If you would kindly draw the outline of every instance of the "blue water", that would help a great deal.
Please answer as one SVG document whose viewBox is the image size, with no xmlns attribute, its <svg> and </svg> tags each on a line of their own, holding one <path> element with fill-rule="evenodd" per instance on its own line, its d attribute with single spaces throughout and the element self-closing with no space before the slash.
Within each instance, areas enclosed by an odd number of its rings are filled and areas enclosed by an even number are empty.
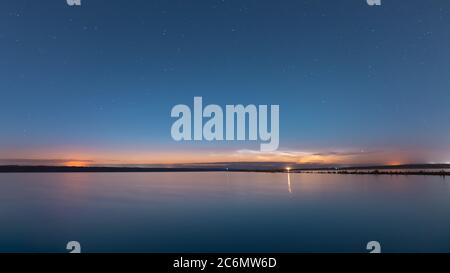
<svg viewBox="0 0 450 273">
<path fill-rule="evenodd" d="M 366 243 L 375 240 L 381 242 L 382 252 L 450 252 L 450 179 L 436 176 L 392 176 L 313 174 L 224 173 L 76 173 L 0 174 L 0 252 L 66 252 L 67 241 L 80 241 L 83 252 L 367 252 Z"/>
</svg>

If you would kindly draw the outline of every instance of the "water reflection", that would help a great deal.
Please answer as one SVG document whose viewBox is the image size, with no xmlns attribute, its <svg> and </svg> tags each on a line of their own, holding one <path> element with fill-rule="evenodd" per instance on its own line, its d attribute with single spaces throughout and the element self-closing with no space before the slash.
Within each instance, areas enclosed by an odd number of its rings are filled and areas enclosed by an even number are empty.
<svg viewBox="0 0 450 273">
<path fill-rule="evenodd" d="M 384 252 L 407 251 L 426 251 L 450 252 L 450 183 L 443 183 L 439 176 L 384 176 L 323 174 L 218 172 L 214 173 L 103 173 L 45 174 L 0 174 L 0 252 L 64 252 L 67 241 L 74 240 L 81 242 L 85 252 L 292 252 L 366 252 L 365 243 L 375 239 L 382 242 Z"/>
<path fill-rule="evenodd" d="M 287 172 L 288 182 L 288 189 L 289 193 L 292 193 L 291 183 L 290 172 Z"/>
</svg>

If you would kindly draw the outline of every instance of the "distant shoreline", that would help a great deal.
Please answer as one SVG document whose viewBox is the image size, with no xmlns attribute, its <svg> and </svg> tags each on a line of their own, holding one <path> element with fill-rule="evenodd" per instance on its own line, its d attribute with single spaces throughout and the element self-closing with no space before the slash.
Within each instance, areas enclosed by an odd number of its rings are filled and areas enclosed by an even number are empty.
<svg viewBox="0 0 450 273">
<path fill-rule="evenodd" d="M 327 172 L 323 171 L 305 171 L 295 172 L 298 173 L 304 173 L 325 174 L 330 174 L 351 175 L 405 175 L 411 175 L 440 176 L 450 176 L 450 172 L 444 171 L 379 171 L 376 170 L 372 171 L 338 171 L 334 172 L 330 171 Z"/>
<path fill-rule="evenodd" d="M 108 172 L 114 173 L 147 172 L 211 172 L 224 171 L 224 168 L 169 168 L 171 167 L 163 168 L 156 168 L 134 167 L 82 167 L 60 166 L 0 166 L 0 173 L 71 173 L 69 172 L 77 173 L 84 172 L 89 173 Z"/>
<path fill-rule="evenodd" d="M 277 167 L 264 169 L 240 168 L 212 167 L 103 167 L 99 166 L 85 167 L 57 166 L 30 166 L 10 165 L 0 166 L 0 173 L 111 173 L 158 172 L 249 172 L 274 173 L 304 173 L 327 174 L 342 174 L 365 175 L 421 175 L 446 176 L 450 176 L 450 164 L 416 164 L 412 165 L 390 166 L 371 166 L 343 167 L 309 168 L 305 169 L 295 168 L 290 169 Z"/>
</svg>

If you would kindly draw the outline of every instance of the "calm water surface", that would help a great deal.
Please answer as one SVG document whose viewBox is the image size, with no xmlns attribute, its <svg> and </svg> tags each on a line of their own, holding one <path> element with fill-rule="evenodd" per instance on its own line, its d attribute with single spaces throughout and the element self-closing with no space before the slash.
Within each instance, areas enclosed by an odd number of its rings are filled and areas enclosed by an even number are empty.
<svg viewBox="0 0 450 273">
<path fill-rule="evenodd" d="M 310 174 L 225 173 L 76 173 L 0 174 L 0 252 L 66 252 L 65 247 L 68 241 L 75 240 L 81 243 L 83 252 L 360 252 L 366 252 L 365 248 L 367 241 L 378 240 L 384 252 L 450 252 L 450 179 L 432 176 L 393 176 Z"/>
</svg>

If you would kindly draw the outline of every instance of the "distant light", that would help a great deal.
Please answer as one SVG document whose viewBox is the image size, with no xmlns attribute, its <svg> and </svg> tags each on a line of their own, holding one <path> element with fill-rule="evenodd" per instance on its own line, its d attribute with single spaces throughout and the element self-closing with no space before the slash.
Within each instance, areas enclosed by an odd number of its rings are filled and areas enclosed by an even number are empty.
<svg viewBox="0 0 450 273">
<path fill-rule="evenodd" d="M 286 167 L 286 171 L 288 171 L 288 173 L 291 169 L 291 167 Z"/>
</svg>

